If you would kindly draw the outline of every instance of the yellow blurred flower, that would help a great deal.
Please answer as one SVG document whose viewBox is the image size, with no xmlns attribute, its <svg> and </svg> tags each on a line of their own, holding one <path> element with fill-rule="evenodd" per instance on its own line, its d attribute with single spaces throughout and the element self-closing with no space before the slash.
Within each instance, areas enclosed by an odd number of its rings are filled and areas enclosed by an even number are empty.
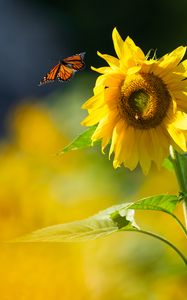
<svg viewBox="0 0 187 300">
<path fill-rule="evenodd" d="M 130 37 L 123 41 L 115 27 L 112 34 L 115 49 L 118 58 L 105 54 L 98 53 L 99 56 L 106 60 L 109 66 L 99 68 L 94 70 L 102 74 L 97 79 L 94 89 L 94 96 L 87 101 L 82 107 L 87 109 L 89 114 L 81 124 L 87 126 L 98 125 L 92 137 L 92 142 L 102 139 L 102 150 L 104 150 L 107 144 L 111 141 L 109 157 L 114 151 L 114 158 L 113 162 L 114 168 L 119 167 L 122 163 L 131 170 L 135 169 L 139 162 L 144 174 L 147 174 L 151 166 L 151 161 L 155 162 L 158 167 L 160 167 L 164 158 L 168 156 L 169 152 L 169 144 L 179 151 L 186 151 L 186 139 L 183 131 L 187 129 L 187 85 L 185 79 L 187 75 L 187 60 L 181 61 L 186 51 L 186 47 L 180 46 L 172 52 L 163 56 L 162 58 L 156 60 L 155 55 L 151 58 L 145 55 L 141 49 L 137 47 Z"/>
<path fill-rule="evenodd" d="M 13 114 L 13 117 L 11 121 L 11 125 L 14 136 L 19 147 L 24 151 L 31 154 L 35 154 L 42 157 L 48 156 L 56 153 L 61 146 L 61 141 L 62 137 L 55 126 L 52 119 L 46 109 L 42 106 L 36 105 L 26 104 L 28 105 L 23 105 L 18 107 Z M 68 143 L 68 138 L 64 135 L 63 137 Z"/>
<path fill-rule="evenodd" d="M 70 300 L 74 299 L 101 300 L 110 299 L 131 300 L 157 298 L 162 300 L 162 291 L 167 299 L 183 300 L 182 295 L 186 295 L 184 268 L 178 257 L 174 255 L 171 249 L 152 239 L 128 232 L 116 234 L 104 239 L 100 239 L 84 243 L 49 243 L 7 244 L 2 242 L 46 226 L 85 218 L 109 206 L 116 204 L 118 199 L 127 200 L 140 198 L 136 195 L 147 196 L 152 191 L 161 192 L 166 191 L 175 193 L 177 190 L 172 173 L 159 173 L 159 178 L 146 178 L 151 181 L 140 189 L 133 179 L 128 193 L 129 181 L 124 179 L 125 174 L 122 169 L 114 175 L 107 160 L 100 159 L 96 152 L 74 151 L 70 152 L 63 156 L 56 155 L 62 147 L 70 141 L 65 129 L 60 131 L 46 106 L 39 104 L 30 104 L 17 107 L 11 119 L 11 138 L 0 141 L 0 246 L 0 299 L 13 300 L 53 300 L 60 299 Z M 155 221 L 155 227 L 162 234 L 171 232 L 174 239 L 182 245 L 183 233 L 171 224 L 172 220 L 161 219 L 161 213 L 157 213 L 156 217 L 149 213 L 146 219 L 148 228 Z M 167 178 L 170 184 L 162 187 L 163 178 Z M 165 285 L 170 284 L 170 290 L 166 289 Z M 137 173 L 136 180 L 141 181 Z M 145 224 L 145 214 L 142 220 Z M 174 275 L 176 279 L 174 284 Z"/>
<path fill-rule="evenodd" d="M 108 188 L 108 197 L 103 189 L 103 182 L 99 184 L 92 180 L 94 168 L 97 170 L 96 164 L 92 167 L 88 160 L 83 153 L 78 151 L 70 152 L 63 156 L 58 155 L 61 148 L 69 142 L 69 136 L 64 132 L 60 132 L 49 112 L 47 107 L 37 104 L 26 104 L 18 107 L 11 115 L 11 133 L 12 139 L 0 141 L 0 229 L 0 241 L 10 239 L 35 229 L 58 223 L 62 223 L 78 219 L 84 218 L 97 212 L 97 211 L 113 204 L 114 198 Z M 97 185 L 97 192 L 91 192 L 95 190 Z M 89 206 L 87 204 L 89 198 Z"/>
</svg>

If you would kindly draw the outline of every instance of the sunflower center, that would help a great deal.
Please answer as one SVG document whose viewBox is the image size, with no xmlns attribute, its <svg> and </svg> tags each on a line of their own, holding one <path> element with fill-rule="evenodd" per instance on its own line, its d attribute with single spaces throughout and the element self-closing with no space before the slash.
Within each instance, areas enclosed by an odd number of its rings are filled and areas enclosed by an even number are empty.
<svg viewBox="0 0 187 300">
<path fill-rule="evenodd" d="M 167 87 L 161 79 L 155 75 L 151 73 L 140 73 L 127 76 L 121 88 L 121 95 L 119 103 L 119 110 L 122 118 L 125 118 L 126 122 L 130 125 L 137 128 L 142 129 L 146 129 L 153 128 L 159 125 L 163 121 L 172 102 L 171 97 L 167 89 Z"/>
</svg>

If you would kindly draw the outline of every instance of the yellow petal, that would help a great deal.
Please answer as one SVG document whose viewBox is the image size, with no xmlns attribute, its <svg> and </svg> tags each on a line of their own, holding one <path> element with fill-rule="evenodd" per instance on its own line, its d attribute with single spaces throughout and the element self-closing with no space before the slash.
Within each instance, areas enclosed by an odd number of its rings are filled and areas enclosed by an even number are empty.
<svg viewBox="0 0 187 300">
<path fill-rule="evenodd" d="M 167 129 L 170 135 L 174 142 L 178 147 L 184 151 L 187 151 L 186 142 L 185 136 L 183 132 L 175 127 L 173 124 L 169 124 Z M 172 144 L 172 141 L 171 142 Z"/>
<path fill-rule="evenodd" d="M 187 74 L 187 59 L 183 61 L 178 65 L 177 66 L 175 69 L 175 72 L 178 73 L 183 74 L 186 78 Z"/>
<path fill-rule="evenodd" d="M 149 136 L 147 132 L 147 130 L 141 130 L 141 134 L 139 140 L 138 146 L 139 150 L 139 157 L 140 165 L 142 169 L 144 174 L 147 175 L 151 166 L 151 157 L 149 152 L 148 147 L 150 141 L 149 140 Z"/>
<path fill-rule="evenodd" d="M 109 73 L 111 74 L 107 74 L 99 76 L 96 81 L 95 87 L 102 86 L 102 88 L 105 87 L 116 87 L 120 88 L 121 87 L 121 83 L 122 83 L 125 77 L 123 74 L 114 72 Z M 94 91 L 95 93 L 95 89 L 94 87 Z"/>
<path fill-rule="evenodd" d="M 109 67 L 104 67 L 96 68 L 92 66 L 91 65 L 91 69 L 99 73 L 104 74 L 105 74 L 111 71 L 111 68 Z"/>
<path fill-rule="evenodd" d="M 126 127 L 124 120 L 120 120 L 118 124 L 118 138 L 117 138 L 114 150 L 115 154 L 114 158 L 115 164 L 116 165 L 121 165 L 121 164 L 124 160 L 123 150 L 125 146 L 125 138 L 127 129 L 127 125 Z"/>
<path fill-rule="evenodd" d="M 120 133 L 124 130 L 123 126 L 124 128 L 124 124 L 123 120 L 119 120 L 115 127 L 114 128 L 112 136 L 112 140 L 109 153 L 109 159 L 110 157 L 114 150 L 115 152 L 116 150 L 116 145 L 119 145 L 119 139 Z"/>
<path fill-rule="evenodd" d="M 141 71 L 146 73 L 150 73 L 153 72 L 154 74 L 156 63 L 156 61 L 152 59 L 148 60 L 144 60 L 141 65 Z"/>
<path fill-rule="evenodd" d="M 158 168 L 160 168 L 163 161 L 169 154 L 169 144 L 167 136 L 164 135 L 163 129 L 158 126 L 158 127 L 148 130 L 148 143 L 147 147 L 148 147 L 149 154 L 152 159 L 156 164 Z"/>
<path fill-rule="evenodd" d="M 172 91 L 173 97 L 174 97 L 177 104 L 178 110 L 182 111 L 186 113 L 187 113 L 187 92 L 180 90 L 182 91 Z"/>
<path fill-rule="evenodd" d="M 187 103 L 187 92 L 186 92 L 182 90 L 177 90 L 179 91 L 175 90 L 177 91 L 172 91 L 172 93 L 177 100 L 179 99 Z"/>
<path fill-rule="evenodd" d="M 173 57 L 174 60 L 176 65 L 178 65 L 181 60 L 182 60 L 184 56 L 186 51 L 186 47 L 182 46 L 180 46 L 174 50 L 173 51 L 169 53 L 169 57 Z"/>
<path fill-rule="evenodd" d="M 118 120 L 118 116 L 117 111 L 111 111 L 113 112 L 109 112 L 107 116 L 106 116 L 102 119 L 100 121 L 92 137 L 92 141 L 95 141 L 107 137 L 107 141 L 108 139 L 109 141 L 112 136 L 113 129 L 116 124 Z"/>
<path fill-rule="evenodd" d="M 166 71 L 166 73 L 170 70 L 174 69 L 179 63 L 182 59 L 185 54 L 186 50 L 186 47 L 180 46 L 170 53 L 165 55 L 161 58 L 158 61 L 158 65 L 165 74 Z"/>
<path fill-rule="evenodd" d="M 123 57 L 123 43 L 124 43 L 116 28 L 114 28 L 112 34 L 113 41 L 114 45 L 114 48 L 119 59 L 122 57 Z"/>
<path fill-rule="evenodd" d="M 126 129 L 126 134 L 124 138 L 125 142 L 123 150 L 124 163 L 125 167 L 129 168 L 131 170 L 135 169 L 138 163 L 139 159 L 138 147 L 140 131 L 138 130 L 137 130 L 131 126 L 128 126 L 127 131 Z"/>
<path fill-rule="evenodd" d="M 173 123 L 174 126 L 179 129 L 183 130 L 187 130 L 187 114 L 186 114 L 182 112 L 178 111 L 176 115 L 176 119 Z"/>
<path fill-rule="evenodd" d="M 177 86 L 179 89 L 180 84 L 181 86 L 181 81 L 186 77 L 178 73 L 172 72 L 167 72 L 163 73 L 162 71 L 162 80 L 167 84 L 168 88 L 168 89 L 172 90 L 176 88 Z"/>
<path fill-rule="evenodd" d="M 120 64 L 119 65 L 119 60 L 116 58 L 110 55 L 105 54 L 101 54 L 99 51 L 97 52 L 98 56 L 99 56 L 105 60 L 106 60 L 109 65 L 113 68 L 116 69 L 114 68 L 119 68 Z"/>
<path fill-rule="evenodd" d="M 183 79 L 178 80 L 176 77 L 175 80 L 170 81 L 169 78 L 171 78 L 171 76 L 167 76 L 167 74 L 165 74 L 161 76 L 163 80 L 168 87 L 169 90 L 173 92 L 178 91 L 186 91 L 187 89 L 187 87 L 186 80 L 181 80 Z"/>
<path fill-rule="evenodd" d="M 86 126 L 91 126 L 97 124 L 100 120 L 106 116 L 108 112 L 108 108 L 105 106 L 104 106 L 92 111 L 91 112 L 81 123 L 81 125 Z"/>
<path fill-rule="evenodd" d="M 116 87 L 110 87 L 106 88 L 104 93 L 105 101 L 111 110 L 116 109 L 118 106 L 120 95 L 121 91 L 119 87 L 118 88 Z"/>
<path fill-rule="evenodd" d="M 83 109 L 95 109 L 101 106 L 102 104 L 103 106 L 104 98 L 104 89 L 102 92 L 98 93 L 98 94 L 93 96 L 85 102 L 82 106 Z"/>
<path fill-rule="evenodd" d="M 177 99 L 177 104 L 178 110 L 182 111 L 187 114 L 187 102 L 180 99 Z"/>
<path fill-rule="evenodd" d="M 140 71 L 141 67 L 142 66 L 134 66 L 130 68 L 127 70 L 127 75 L 129 76 L 134 74 Z"/>
<path fill-rule="evenodd" d="M 129 53 L 129 57 L 132 57 L 134 59 L 135 63 L 139 63 L 139 61 L 141 61 L 142 59 L 142 61 L 146 59 L 145 56 L 145 55 L 141 49 L 141 48 L 136 45 L 132 39 L 128 36 L 125 40 L 124 45 L 124 53 L 126 56 L 128 52 Z"/>
</svg>

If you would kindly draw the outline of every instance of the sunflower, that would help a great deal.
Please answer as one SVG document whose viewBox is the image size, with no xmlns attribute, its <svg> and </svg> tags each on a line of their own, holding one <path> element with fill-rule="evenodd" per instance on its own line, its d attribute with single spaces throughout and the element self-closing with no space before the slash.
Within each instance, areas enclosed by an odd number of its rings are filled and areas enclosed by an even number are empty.
<svg viewBox="0 0 187 300">
<path fill-rule="evenodd" d="M 187 150 L 185 132 L 187 128 L 187 81 L 185 80 L 187 76 L 187 60 L 182 61 L 186 51 L 186 47 L 180 46 L 170 53 L 158 59 L 155 56 L 145 55 L 129 36 L 123 41 L 115 27 L 112 36 L 115 50 L 118 58 L 105 54 L 98 53 L 98 55 L 106 61 L 109 66 L 98 68 L 91 68 L 101 74 L 97 79 L 94 89 L 94 96 L 87 100 L 83 107 L 88 110 L 89 115 L 83 120 L 82 125 L 87 126 L 98 125 L 92 137 L 92 143 L 100 139 L 102 143 L 102 152 L 109 143 L 110 145 L 109 157 L 114 153 L 113 165 L 115 169 L 123 164 L 131 170 L 135 169 L 139 162 L 144 174 L 147 174 L 153 161 L 159 168 L 163 161 L 169 154 L 169 146 L 172 145 L 178 152 L 184 152 Z"/>
</svg>

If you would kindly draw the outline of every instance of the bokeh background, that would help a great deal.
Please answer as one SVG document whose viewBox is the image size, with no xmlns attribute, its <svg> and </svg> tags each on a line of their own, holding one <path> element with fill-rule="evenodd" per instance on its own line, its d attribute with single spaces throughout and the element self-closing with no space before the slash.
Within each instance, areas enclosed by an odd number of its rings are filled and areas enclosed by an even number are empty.
<svg viewBox="0 0 187 300">
<path fill-rule="evenodd" d="M 1 60 L 0 79 L 0 238 L 2 242 L 45 226 L 81 219 L 89 216 L 112 205 L 127 201 L 134 201 L 140 198 L 159 193 L 179 193 L 174 174 L 164 168 L 159 171 L 153 167 L 149 175 L 145 178 L 138 168 L 134 173 L 122 168 L 114 171 L 107 155 L 102 155 L 99 148 L 78 151 L 59 156 L 59 151 L 77 135 L 85 129 L 79 124 L 86 114 L 80 107 L 91 95 L 97 74 L 90 70 L 90 66 L 101 66 L 105 63 L 96 55 L 96 51 L 115 55 L 111 38 L 112 29 L 116 26 L 123 38 L 129 34 L 146 53 L 151 49 L 156 49 L 158 57 L 187 42 L 187 4 L 186 0 L 130 1 L 92 1 L 34 0 L 30 1 L 12 0 L 0 0 L 0 54 Z M 132 233 L 120 233 L 101 240 L 68 244 L 0 244 L 0 299 L 5 300 L 72 300 L 134 300 L 138 299 L 153 300 L 185 300 L 187 292 L 187 278 L 186 269 L 182 262 L 172 250 L 158 241 Z M 61 58 L 85 51 L 86 68 L 67 83 L 55 83 L 38 87 L 38 83 L 48 70 Z M 158 212 L 138 212 L 136 222 L 144 228 L 164 235 L 185 252 L 184 236 L 179 228 L 171 218 Z M 182 210 L 179 206 L 176 213 L 182 219 Z"/>
</svg>

